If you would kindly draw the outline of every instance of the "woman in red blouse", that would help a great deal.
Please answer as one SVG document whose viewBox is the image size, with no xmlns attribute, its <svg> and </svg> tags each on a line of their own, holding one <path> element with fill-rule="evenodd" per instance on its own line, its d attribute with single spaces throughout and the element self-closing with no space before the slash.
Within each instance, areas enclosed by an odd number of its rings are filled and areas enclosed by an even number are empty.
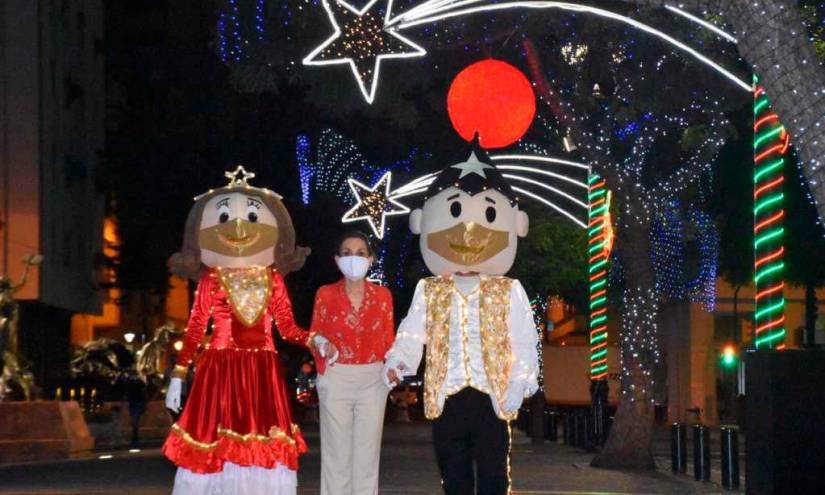
<svg viewBox="0 0 825 495">
<path fill-rule="evenodd" d="M 381 437 L 388 390 L 381 378 L 384 356 L 394 342 L 394 331 L 392 297 L 388 289 L 365 280 L 366 274 L 374 259 L 368 236 L 355 230 L 344 235 L 339 242 L 335 260 L 344 277 L 338 282 L 320 287 L 316 295 L 311 331 L 325 337 L 339 354 L 328 360 L 328 366 L 317 356 L 319 375 L 317 382 L 320 404 L 320 422 L 322 466 L 321 495 L 377 495 Z"/>
</svg>

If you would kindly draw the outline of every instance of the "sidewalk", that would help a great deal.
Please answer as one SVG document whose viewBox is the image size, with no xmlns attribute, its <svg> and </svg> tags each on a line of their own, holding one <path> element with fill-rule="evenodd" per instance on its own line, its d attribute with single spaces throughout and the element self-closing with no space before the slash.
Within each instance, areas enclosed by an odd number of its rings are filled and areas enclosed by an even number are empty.
<svg viewBox="0 0 825 495">
<path fill-rule="evenodd" d="M 669 473 L 669 461 L 660 464 L 660 470 L 653 472 L 626 472 L 597 469 L 588 466 L 593 454 L 558 444 L 531 445 L 528 437 L 513 429 L 512 474 L 515 495 L 542 494 L 642 493 L 653 494 L 724 493 L 717 485 L 697 482 L 686 476 L 676 477 Z M 0 466 L 0 494 L 125 494 L 150 495 L 170 493 L 174 476 L 174 467 L 163 458 L 157 448 L 134 453 L 123 451 L 97 454 L 92 458 L 67 461 L 34 463 L 14 466 Z M 385 431 L 381 464 L 381 494 L 441 494 L 439 479 L 431 445 L 429 425 L 424 423 L 388 425 Z M 319 489 L 320 456 L 317 426 L 308 425 L 304 428 L 311 452 L 302 458 L 299 473 L 299 494 L 317 494 Z M 100 455 L 112 455 L 101 460 Z"/>
</svg>

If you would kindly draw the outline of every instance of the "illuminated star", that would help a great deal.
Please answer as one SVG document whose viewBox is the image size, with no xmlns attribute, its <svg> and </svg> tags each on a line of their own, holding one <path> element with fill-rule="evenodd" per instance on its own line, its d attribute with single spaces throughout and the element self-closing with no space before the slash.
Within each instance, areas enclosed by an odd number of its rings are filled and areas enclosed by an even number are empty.
<svg viewBox="0 0 825 495">
<path fill-rule="evenodd" d="M 385 222 L 387 216 L 404 214 L 410 211 L 407 207 L 395 200 L 389 198 L 390 192 L 391 172 L 386 172 L 373 187 L 369 187 L 353 179 L 348 179 L 349 185 L 357 201 L 356 205 L 347 212 L 342 218 L 342 222 L 347 223 L 364 219 L 368 221 L 373 231 L 378 238 L 383 238 L 385 230 Z"/>
<path fill-rule="evenodd" d="M 361 91 L 368 103 L 373 102 L 377 88 L 381 63 L 385 59 L 418 57 L 426 54 L 425 50 L 400 34 L 395 28 L 385 27 L 389 21 L 393 0 L 380 0 L 382 4 L 386 2 L 385 16 L 383 20 L 375 7 L 380 1 L 373 0 L 360 10 L 341 0 L 322 0 L 335 33 L 303 59 L 303 64 L 308 65 L 326 65 L 349 64 Z"/>
<path fill-rule="evenodd" d="M 248 180 L 254 178 L 256 174 L 255 173 L 246 171 L 242 165 L 238 165 L 238 166 L 235 170 L 230 172 L 228 171 L 224 173 L 224 176 L 231 180 L 227 187 L 249 187 Z"/>
<path fill-rule="evenodd" d="M 486 179 L 486 174 L 483 170 L 493 168 L 492 166 L 479 161 L 473 151 L 466 162 L 460 163 L 452 166 L 451 168 L 455 168 L 461 170 L 460 179 L 470 174 L 474 173 Z"/>
</svg>

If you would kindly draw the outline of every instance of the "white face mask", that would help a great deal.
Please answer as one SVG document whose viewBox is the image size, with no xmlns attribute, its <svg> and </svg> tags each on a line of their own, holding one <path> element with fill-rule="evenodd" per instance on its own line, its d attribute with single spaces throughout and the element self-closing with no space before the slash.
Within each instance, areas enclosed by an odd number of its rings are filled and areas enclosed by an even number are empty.
<svg viewBox="0 0 825 495">
<path fill-rule="evenodd" d="M 338 267 L 346 278 L 351 281 L 357 281 L 362 279 L 365 277 L 370 266 L 370 261 L 368 258 L 360 256 L 344 256 L 336 258 Z"/>
</svg>

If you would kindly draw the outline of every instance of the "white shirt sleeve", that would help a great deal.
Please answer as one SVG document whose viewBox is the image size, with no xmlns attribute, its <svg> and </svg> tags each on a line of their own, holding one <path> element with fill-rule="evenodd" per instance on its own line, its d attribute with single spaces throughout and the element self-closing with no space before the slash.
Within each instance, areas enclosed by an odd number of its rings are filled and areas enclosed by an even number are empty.
<svg viewBox="0 0 825 495">
<path fill-rule="evenodd" d="M 532 309 L 527 295 L 519 280 L 513 280 L 510 296 L 510 308 L 508 322 L 511 339 L 511 347 L 513 354 L 513 364 L 510 377 L 510 383 L 522 383 L 525 388 L 525 397 L 532 396 L 538 389 L 538 355 L 537 351 L 538 337 Z"/>
<path fill-rule="evenodd" d="M 391 366 L 403 363 L 411 376 L 416 373 L 423 353 L 423 347 L 426 343 L 426 325 L 427 311 L 425 295 L 425 280 L 419 280 L 407 315 L 400 324 L 392 347 L 386 355 L 386 361 Z"/>
</svg>

